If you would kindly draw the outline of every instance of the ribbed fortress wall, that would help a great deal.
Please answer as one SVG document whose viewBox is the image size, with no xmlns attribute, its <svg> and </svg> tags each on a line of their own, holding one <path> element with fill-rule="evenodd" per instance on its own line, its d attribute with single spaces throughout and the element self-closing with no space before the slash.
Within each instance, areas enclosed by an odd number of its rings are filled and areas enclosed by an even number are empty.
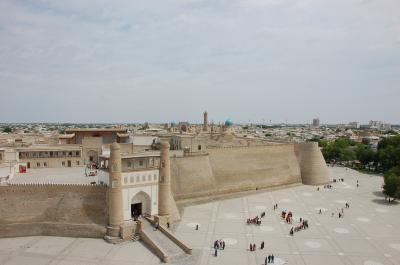
<svg viewBox="0 0 400 265">
<path fill-rule="evenodd" d="M 303 142 L 295 145 L 295 152 L 299 162 L 303 184 L 312 185 L 317 185 L 329 183 L 331 180 L 327 166 L 325 160 L 319 147 L 317 142 Z"/>
<path fill-rule="evenodd" d="M 36 184 L 0 186 L 0 237 L 8 237 L 42 235 L 72 236 L 79 237 L 102 237 L 105 233 L 108 215 L 107 210 L 107 188 L 103 186 L 77 185 Z"/>
<path fill-rule="evenodd" d="M 284 144 L 280 145 L 245 147 L 217 148 L 208 148 L 209 155 L 178 158 L 171 159 L 172 179 L 172 188 L 174 196 L 177 200 L 206 196 L 225 194 L 235 192 L 259 189 L 263 188 L 297 183 L 301 183 L 300 168 L 294 150 L 294 144 Z"/>
</svg>

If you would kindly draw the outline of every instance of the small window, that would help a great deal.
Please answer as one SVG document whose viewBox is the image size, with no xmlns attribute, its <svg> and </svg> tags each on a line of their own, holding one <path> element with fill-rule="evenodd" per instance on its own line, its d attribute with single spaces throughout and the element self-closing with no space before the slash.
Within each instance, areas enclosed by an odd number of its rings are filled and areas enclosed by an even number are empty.
<svg viewBox="0 0 400 265">
<path fill-rule="evenodd" d="M 198 150 L 201 150 L 201 145 L 198 145 Z"/>
<path fill-rule="evenodd" d="M 143 166 L 143 160 L 139 160 L 139 165 L 142 166 Z"/>
<path fill-rule="evenodd" d="M 131 168 L 132 166 L 132 162 L 130 161 L 128 161 L 128 167 Z"/>
<path fill-rule="evenodd" d="M 140 182 L 140 176 L 136 176 L 136 182 Z"/>
<path fill-rule="evenodd" d="M 134 183 L 134 177 L 132 175 L 130 178 L 130 182 L 133 183 Z"/>
<path fill-rule="evenodd" d="M 40 167 L 40 163 L 38 161 L 37 163 L 37 167 Z"/>
<path fill-rule="evenodd" d="M 78 151 L 76 151 L 76 156 L 79 156 L 80 154 L 80 152 Z"/>
<path fill-rule="evenodd" d="M 128 178 L 126 177 L 124 177 L 124 183 L 127 184 L 128 182 Z"/>
<path fill-rule="evenodd" d="M 76 165 L 79 166 L 80 165 L 80 161 L 76 161 Z"/>
<path fill-rule="evenodd" d="M 146 176 L 144 175 L 142 175 L 142 181 L 146 181 Z"/>
<path fill-rule="evenodd" d="M 47 162 L 44 162 L 43 166 L 44 164 L 44 167 L 47 167 Z"/>
<path fill-rule="evenodd" d="M 62 166 L 65 166 L 65 161 L 62 161 Z"/>
<path fill-rule="evenodd" d="M 153 177 L 154 181 L 158 180 L 157 179 L 157 175 L 155 173 Z"/>
<path fill-rule="evenodd" d="M 69 156 L 72 156 L 72 152 L 69 152 Z"/>
</svg>

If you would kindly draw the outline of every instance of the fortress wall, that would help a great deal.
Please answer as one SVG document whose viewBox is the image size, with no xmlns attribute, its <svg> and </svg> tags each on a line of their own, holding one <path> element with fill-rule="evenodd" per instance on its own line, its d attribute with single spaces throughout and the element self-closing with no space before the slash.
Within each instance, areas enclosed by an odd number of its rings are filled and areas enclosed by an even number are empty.
<svg viewBox="0 0 400 265">
<path fill-rule="evenodd" d="M 171 157 L 171 188 L 175 198 L 178 200 L 182 198 L 185 198 L 189 195 L 194 197 L 202 194 L 203 192 L 215 190 L 216 186 L 215 183 L 216 183 L 212 172 L 208 155 L 199 155 L 201 156 L 181 157 Z"/>
<path fill-rule="evenodd" d="M 294 183 L 301 182 L 300 171 L 296 157 L 294 153 L 294 145 L 271 145 L 269 146 L 258 146 L 250 147 L 230 148 L 212 149 L 208 150 L 213 174 L 219 187 L 236 187 L 240 189 L 246 187 L 249 189 L 261 188 Z"/>
<path fill-rule="evenodd" d="M 171 158 L 172 178 L 172 188 L 174 196 L 177 200 L 204 196 L 208 196 L 255 189 L 297 183 L 301 182 L 300 170 L 297 159 L 294 152 L 294 145 L 291 144 L 287 145 L 278 145 L 246 147 L 218 148 L 211 148 L 207 150 L 210 155 L 178 158 Z"/>
<path fill-rule="evenodd" d="M 295 152 L 299 162 L 301 171 L 302 180 L 303 184 L 312 185 L 317 185 L 329 183 L 331 181 L 328 169 L 325 161 L 317 142 L 305 142 L 303 143 L 296 144 L 295 148 Z"/>
<path fill-rule="evenodd" d="M 0 186 L 0 237 L 9 237 L 35 235 L 50 235 L 65 236 L 88 237 L 102 237 L 105 233 L 108 218 L 107 207 L 107 188 L 103 186 L 77 185 L 28 184 L 26 185 L 20 185 Z"/>
</svg>

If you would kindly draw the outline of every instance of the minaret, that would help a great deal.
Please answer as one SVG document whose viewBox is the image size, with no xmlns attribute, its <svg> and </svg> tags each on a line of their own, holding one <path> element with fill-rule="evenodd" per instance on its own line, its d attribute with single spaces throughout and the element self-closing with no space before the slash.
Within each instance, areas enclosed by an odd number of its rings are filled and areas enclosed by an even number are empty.
<svg viewBox="0 0 400 265">
<path fill-rule="evenodd" d="M 170 146 L 168 142 L 164 141 L 161 144 L 160 164 L 159 177 L 160 175 L 159 184 L 159 207 L 158 211 L 160 216 L 169 216 L 171 212 L 171 204 L 170 200 L 171 188 L 171 180 L 170 163 L 170 159 L 169 152 Z"/>
<path fill-rule="evenodd" d="M 209 127 L 208 129 L 209 126 L 208 125 L 208 114 L 206 110 L 203 115 L 203 131 L 208 131 Z"/>
<path fill-rule="evenodd" d="M 110 147 L 111 153 L 110 151 L 109 172 L 109 194 L 108 198 L 109 216 L 109 226 L 107 230 L 107 234 L 112 237 L 120 237 L 120 228 L 123 224 L 122 197 L 121 162 L 121 156 L 120 147 L 118 143 L 113 143 Z"/>
</svg>

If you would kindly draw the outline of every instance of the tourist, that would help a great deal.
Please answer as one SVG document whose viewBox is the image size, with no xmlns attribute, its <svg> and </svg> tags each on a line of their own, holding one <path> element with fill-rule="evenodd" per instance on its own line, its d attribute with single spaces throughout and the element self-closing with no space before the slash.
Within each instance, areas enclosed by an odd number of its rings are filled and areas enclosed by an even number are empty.
<svg viewBox="0 0 400 265">
<path fill-rule="evenodd" d="M 200 229 L 199 228 L 199 225 L 197 223 L 196 225 L 196 230 Z"/>
<path fill-rule="evenodd" d="M 169 230 L 170 226 L 170 223 L 168 221 L 167 223 L 167 227 Z"/>
<path fill-rule="evenodd" d="M 217 257 L 217 249 L 215 249 L 214 256 Z"/>
<path fill-rule="evenodd" d="M 264 249 L 264 240 L 263 242 L 262 240 L 260 249 Z"/>
<path fill-rule="evenodd" d="M 267 265 L 269 262 L 270 256 L 268 255 L 265 259 L 265 264 L 263 265 Z"/>
<path fill-rule="evenodd" d="M 253 247 L 251 243 L 250 244 L 250 251 L 253 251 Z"/>
<path fill-rule="evenodd" d="M 319 210 L 319 214 L 322 214 L 322 210 L 320 208 Z"/>
<path fill-rule="evenodd" d="M 271 261 L 271 255 L 268 255 L 268 263 L 272 262 Z"/>
<path fill-rule="evenodd" d="M 272 253 L 271 258 L 271 263 L 274 263 L 274 255 Z"/>
<path fill-rule="evenodd" d="M 225 243 L 226 242 L 222 241 L 222 250 L 226 249 L 225 248 Z"/>
<path fill-rule="evenodd" d="M 254 242 L 253 247 L 253 251 L 257 250 L 256 249 L 256 244 Z"/>
</svg>

